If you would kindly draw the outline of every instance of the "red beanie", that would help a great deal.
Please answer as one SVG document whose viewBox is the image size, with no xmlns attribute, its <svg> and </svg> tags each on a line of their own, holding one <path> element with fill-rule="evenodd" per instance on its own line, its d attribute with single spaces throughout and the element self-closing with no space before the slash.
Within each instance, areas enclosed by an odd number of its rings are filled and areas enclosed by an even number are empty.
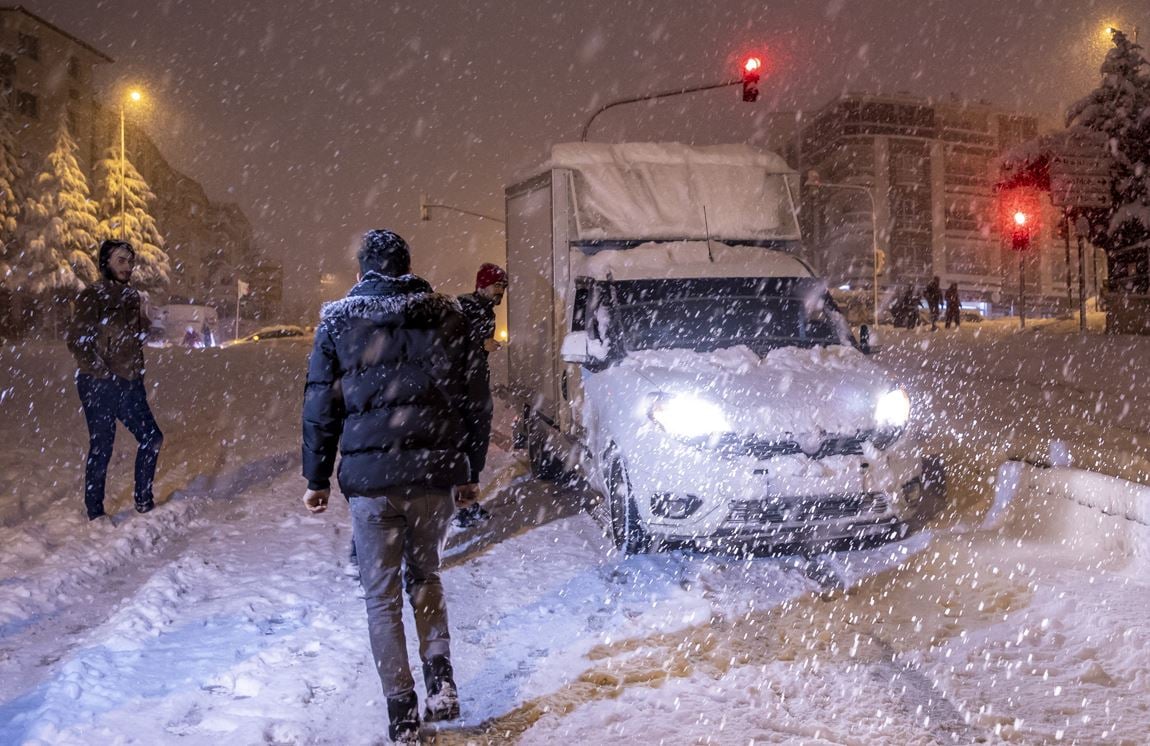
<svg viewBox="0 0 1150 746">
<path fill-rule="evenodd" d="M 476 280 L 476 289 L 478 290 L 499 283 L 507 285 L 507 274 L 502 268 L 495 264 L 489 263 L 484 263 L 480 267 L 477 273 Z"/>
</svg>

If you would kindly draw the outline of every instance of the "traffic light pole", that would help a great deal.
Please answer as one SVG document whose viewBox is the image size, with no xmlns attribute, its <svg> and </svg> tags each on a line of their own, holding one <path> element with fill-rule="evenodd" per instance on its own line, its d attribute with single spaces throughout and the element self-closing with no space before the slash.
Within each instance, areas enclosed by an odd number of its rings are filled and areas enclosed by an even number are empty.
<svg viewBox="0 0 1150 746">
<path fill-rule="evenodd" d="M 598 116 L 609 109 L 627 104 L 664 98 L 744 84 L 743 78 L 718 83 L 684 88 L 643 95 L 609 102 L 594 112 L 584 125 L 579 142 L 586 142 L 587 136 L 594 121 Z"/>
<path fill-rule="evenodd" d="M 442 203 L 433 203 L 428 201 L 427 195 L 421 193 L 419 206 L 420 210 L 420 221 L 431 221 L 431 208 L 453 211 L 458 213 L 485 220 L 498 223 L 505 225 L 506 221 L 500 218 Z"/>
<path fill-rule="evenodd" d="M 1025 277 L 1024 268 L 1026 252 L 1021 250 L 1019 253 L 1019 307 L 1020 327 L 1024 329 L 1026 320 L 1025 311 Z"/>
</svg>

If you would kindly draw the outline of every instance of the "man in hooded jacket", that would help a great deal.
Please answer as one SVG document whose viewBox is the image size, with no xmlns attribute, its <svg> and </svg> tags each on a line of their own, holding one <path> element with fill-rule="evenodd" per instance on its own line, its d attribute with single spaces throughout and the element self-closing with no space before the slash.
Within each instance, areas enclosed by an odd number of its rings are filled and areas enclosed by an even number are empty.
<svg viewBox="0 0 1150 746">
<path fill-rule="evenodd" d="M 309 481 L 303 503 L 314 514 L 327 508 L 337 449 L 340 455 L 338 485 L 348 498 L 368 617 L 371 646 L 387 703 L 392 741 L 418 744 L 420 717 L 403 626 L 401 585 L 406 587 L 415 619 L 427 696 L 424 718 L 429 721 L 458 718 L 459 702 L 451 663 L 447 610 L 440 575 L 440 556 L 453 510 L 473 504 L 487 445 L 484 412 L 490 411 L 489 393 L 479 374 L 465 319 L 456 300 L 433 292 L 427 281 L 410 274 L 410 251 L 402 238 L 389 230 L 371 230 L 365 235 L 357 255 L 361 277 L 346 297 L 324 306 L 309 362 L 303 409 L 303 476 Z"/>
<path fill-rule="evenodd" d="M 480 366 L 480 374 L 486 387 L 490 390 L 489 354 L 500 349 L 501 345 L 495 339 L 496 324 L 495 307 L 500 305 L 507 290 L 508 284 L 506 271 L 493 263 L 483 263 L 477 272 L 475 292 L 458 296 L 458 301 L 467 320 L 473 348 L 477 351 L 476 364 Z M 458 511 L 453 522 L 460 528 L 467 528 L 489 520 L 491 514 L 477 501 L 473 506 Z M 484 429 L 489 440 L 493 413 L 489 409 L 485 414 Z M 484 464 L 472 464 L 474 481 L 478 483 L 478 475 Z"/>
<path fill-rule="evenodd" d="M 127 241 L 105 240 L 98 247 L 98 264 L 102 279 L 81 292 L 75 304 L 75 314 L 67 334 L 67 344 L 77 363 L 76 382 L 90 436 L 85 471 L 85 502 L 88 518 L 94 520 L 104 516 L 105 483 L 116 431 L 116 421 L 120 420 L 138 441 L 135 469 L 134 501 L 137 512 L 146 513 L 154 508 L 153 483 L 163 437 L 148 405 L 144 380 L 143 342 L 150 328 L 140 293 L 129 285 L 135 262 L 135 252 Z"/>
</svg>

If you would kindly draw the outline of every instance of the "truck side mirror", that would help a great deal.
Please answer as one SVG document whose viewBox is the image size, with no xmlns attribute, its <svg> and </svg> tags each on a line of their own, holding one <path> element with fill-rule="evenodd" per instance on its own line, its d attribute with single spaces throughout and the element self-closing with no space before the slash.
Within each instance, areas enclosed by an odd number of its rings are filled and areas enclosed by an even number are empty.
<svg viewBox="0 0 1150 746">
<path fill-rule="evenodd" d="M 564 337 L 561 347 L 561 357 L 564 362 L 583 365 L 591 361 L 591 357 L 588 351 L 588 337 L 586 331 L 576 331 L 568 334 Z"/>
</svg>

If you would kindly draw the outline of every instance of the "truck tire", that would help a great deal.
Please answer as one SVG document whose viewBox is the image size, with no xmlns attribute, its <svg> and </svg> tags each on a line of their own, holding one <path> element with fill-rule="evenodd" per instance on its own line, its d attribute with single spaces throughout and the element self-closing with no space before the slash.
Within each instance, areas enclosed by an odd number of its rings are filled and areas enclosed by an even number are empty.
<svg viewBox="0 0 1150 746">
<path fill-rule="evenodd" d="M 650 553 L 654 542 L 644 528 L 631 492 L 624 464 L 617 456 L 610 461 L 608 478 L 606 482 L 609 491 L 608 498 L 610 512 L 612 537 L 616 548 L 624 552 L 626 556 Z"/>
<path fill-rule="evenodd" d="M 555 481 L 561 477 L 563 464 L 546 449 L 546 437 L 539 422 L 533 419 L 527 423 L 527 444 L 530 467 L 533 476 L 538 479 L 548 481 Z"/>
</svg>

